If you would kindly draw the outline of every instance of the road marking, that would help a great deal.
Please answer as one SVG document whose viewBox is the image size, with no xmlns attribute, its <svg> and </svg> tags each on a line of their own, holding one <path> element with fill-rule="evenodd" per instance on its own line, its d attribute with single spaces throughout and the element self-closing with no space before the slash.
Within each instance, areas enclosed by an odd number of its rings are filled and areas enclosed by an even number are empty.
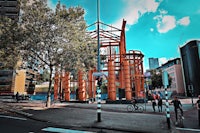
<svg viewBox="0 0 200 133">
<path fill-rule="evenodd" d="M 48 127 L 41 130 L 44 131 L 50 132 L 61 133 L 95 133 L 93 132 L 84 131 L 76 130 L 66 129 L 60 128 Z"/>
<path fill-rule="evenodd" d="M 11 119 L 22 120 L 26 121 L 28 119 L 24 118 L 16 117 L 3 115 L 0 115 L 0 118 L 6 118 Z"/>
<path fill-rule="evenodd" d="M 200 129 L 196 129 L 188 128 L 175 128 L 179 130 L 192 131 L 200 132 Z"/>
</svg>

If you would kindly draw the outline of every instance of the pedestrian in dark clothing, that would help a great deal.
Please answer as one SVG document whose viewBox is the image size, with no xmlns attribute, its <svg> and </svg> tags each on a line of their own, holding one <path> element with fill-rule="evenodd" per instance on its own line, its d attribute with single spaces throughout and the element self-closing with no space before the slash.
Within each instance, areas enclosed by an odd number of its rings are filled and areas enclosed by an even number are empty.
<svg viewBox="0 0 200 133">
<path fill-rule="evenodd" d="M 155 113 L 155 111 L 156 101 L 154 100 L 152 100 L 152 106 Z"/>
<path fill-rule="evenodd" d="M 17 91 L 16 95 L 16 99 L 18 103 L 19 101 L 19 93 Z"/>
<path fill-rule="evenodd" d="M 158 100 L 158 108 L 159 112 L 162 112 L 162 103 L 163 105 L 162 100 L 160 97 Z"/>
<path fill-rule="evenodd" d="M 196 103 L 196 105 L 198 112 L 198 117 L 199 127 L 200 125 L 200 96 L 199 94 L 198 99 Z"/>
<path fill-rule="evenodd" d="M 180 101 L 180 99 L 179 101 L 176 95 L 174 99 L 174 100 L 171 101 L 172 104 L 173 102 L 174 108 L 176 119 L 176 125 L 177 123 L 177 110 L 179 109 L 181 111 L 182 119 L 184 119 L 183 114 L 182 105 Z"/>
</svg>

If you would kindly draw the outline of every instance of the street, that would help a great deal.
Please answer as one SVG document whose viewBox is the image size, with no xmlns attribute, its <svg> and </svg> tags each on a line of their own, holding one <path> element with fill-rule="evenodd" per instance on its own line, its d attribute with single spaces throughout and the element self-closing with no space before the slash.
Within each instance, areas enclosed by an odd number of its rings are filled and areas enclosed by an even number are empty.
<svg viewBox="0 0 200 133">
<path fill-rule="evenodd" d="M 102 111 L 102 122 L 95 122 L 97 121 L 96 114 L 96 110 L 94 109 L 79 108 L 67 107 L 63 107 L 65 108 L 53 109 L 45 110 L 41 111 L 27 110 L 26 112 L 30 113 L 34 115 L 36 119 L 42 118 L 44 120 L 50 120 L 59 125 L 73 127 L 100 129 L 98 130 L 103 129 L 103 130 L 107 129 L 114 130 L 111 132 L 144 132 L 149 131 L 149 133 L 156 131 L 157 132 L 165 132 L 168 130 L 165 122 L 165 118 L 166 117 L 161 114 L 155 114 L 155 115 L 140 113 L 129 113 L 125 110 L 127 112 Z M 85 104 L 83 104 L 83 106 L 88 106 Z M 153 120 L 156 122 L 152 123 L 152 121 Z M 118 105 L 114 105 L 112 106 L 116 106 Z M 145 127 L 143 128 L 140 127 Z M 154 129 L 151 128 L 153 127 Z"/>
<path fill-rule="evenodd" d="M 1 109 L 6 110 L 6 107 L 9 112 L 17 112 L 16 114 L 14 113 L 9 114 L 6 111 L 0 118 L 1 130 L 9 130 L 5 132 L 19 131 L 22 130 L 22 133 L 25 132 L 63 132 L 63 130 L 66 132 L 76 132 L 76 133 L 85 131 L 90 132 L 123 133 L 131 132 L 154 133 L 167 133 L 170 131 L 174 133 L 185 133 L 200 132 L 200 131 L 197 125 L 197 113 L 195 108 L 191 106 L 191 105 L 187 99 L 187 103 L 183 101 L 184 121 L 184 128 L 177 127 L 174 125 L 175 121 L 173 106 L 170 104 L 171 123 L 172 129 L 170 130 L 167 128 L 166 118 L 165 111 L 165 106 L 163 106 L 163 112 L 159 112 L 156 106 L 156 112 L 153 111 L 151 104 L 151 102 L 146 105 L 146 111 L 142 112 L 127 112 L 127 104 L 102 104 L 101 118 L 102 122 L 97 122 L 97 104 L 93 103 L 89 104 L 75 103 L 56 103 L 50 108 L 44 108 L 42 102 L 32 101 L 26 101 L 18 103 L 12 102 L 7 102 L 7 101 L 3 104 L 1 104 Z M 3 115 L 10 115 L 8 117 Z M 20 116 L 15 116 L 17 114 Z"/>
<path fill-rule="evenodd" d="M 45 122 L 37 121 L 26 118 L 19 116 L 14 116 L 11 114 L 1 114 L 0 117 L 0 129 L 1 133 L 48 133 L 52 132 L 57 133 L 63 132 L 61 133 L 92 133 L 94 132 L 80 130 L 70 129 L 65 128 L 67 127 L 56 126 L 56 124 L 49 123 Z"/>
<path fill-rule="evenodd" d="M 26 118 L 15 116 L 13 116 L 5 114 L 1 114 L 0 117 L 0 131 L 3 133 L 42 133 L 41 129 L 47 127 L 48 125 L 47 123 L 36 121 L 31 120 Z"/>
</svg>

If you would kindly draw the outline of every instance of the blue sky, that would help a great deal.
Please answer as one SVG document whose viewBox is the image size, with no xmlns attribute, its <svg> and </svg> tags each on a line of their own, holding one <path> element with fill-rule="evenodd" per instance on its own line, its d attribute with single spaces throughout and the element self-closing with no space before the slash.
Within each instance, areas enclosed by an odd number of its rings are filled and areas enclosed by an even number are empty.
<svg viewBox="0 0 200 133">
<path fill-rule="evenodd" d="M 107 24 L 112 25 L 121 29 L 122 21 L 124 18 L 127 22 L 126 29 L 126 42 L 127 50 L 139 50 L 145 55 L 144 60 L 144 65 L 145 69 L 148 69 L 148 58 L 152 57 L 159 58 L 160 64 L 165 63 L 167 60 L 175 58 L 180 57 L 179 51 L 178 47 L 183 45 L 190 40 L 200 39 L 200 0 L 100 0 L 100 21 L 101 21 Z M 92 24 L 97 21 L 96 17 L 97 11 L 97 0 L 60 0 L 61 4 L 65 4 L 67 7 L 76 6 L 80 6 L 84 8 L 86 12 L 85 19 L 88 25 Z M 48 0 L 48 5 L 54 9 L 58 0 Z"/>
</svg>

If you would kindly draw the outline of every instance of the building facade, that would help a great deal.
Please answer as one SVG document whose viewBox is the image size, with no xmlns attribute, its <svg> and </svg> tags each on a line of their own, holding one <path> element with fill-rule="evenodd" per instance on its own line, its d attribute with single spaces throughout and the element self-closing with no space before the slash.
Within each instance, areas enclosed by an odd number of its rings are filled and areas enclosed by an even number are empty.
<svg viewBox="0 0 200 133">
<path fill-rule="evenodd" d="M 16 70 L 0 70 L 0 94 L 4 93 L 9 94 L 16 94 L 16 92 L 19 92 L 19 94 L 32 94 L 34 91 L 36 82 L 39 74 L 38 71 L 38 61 L 36 60 L 35 59 L 33 63 L 33 61 L 28 62 L 28 63 L 24 61 L 19 61 L 17 66 L 19 66 L 20 67 Z M 5 16 L 14 20 L 19 20 L 20 8 L 19 1 L 17 0 L 0 0 L 0 16 Z M 29 3 L 32 3 L 32 1 L 30 0 Z"/>
<path fill-rule="evenodd" d="M 13 74 L 14 74 L 13 70 L 1 70 L 0 73 L 0 94 L 9 93 L 13 90 L 13 86 L 12 88 L 13 82 Z"/>
<path fill-rule="evenodd" d="M 0 70 L 0 95 L 5 94 L 16 94 L 18 92 L 20 94 L 33 94 L 34 92 L 35 87 L 38 76 L 39 75 L 37 71 L 34 71 L 30 69 L 20 69 L 18 70 Z"/>
<path fill-rule="evenodd" d="M 185 95 L 185 92 L 183 80 L 182 67 L 180 58 L 176 58 L 172 60 L 170 60 L 161 66 L 160 68 L 163 72 L 165 70 L 169 74 L 169 78 L 170 77 L 172 81 L 171 80 L 171 85 L 169 86 L 169 90 L 172 92 L 177 93 L 179 95 Z"/>
<path fill-rule="evenodd" d="M 149 69 L 155 69 L 159 67 L 159 63 L 158 58 L 149 58 Z"/>
<path fill-rule="evenodd" d="M 0 0 L 0 16 L 6 16 L 12 19 L 18 19 L 19 17 L 19 15 L 20 9 L 18 0 Z"/>
<path fill-rule="evenodd" d="M 187 96 L 192 96 L 193 93 L 193 96 L 197 96 L 200 95 L 200 61 L 200 41 L 194 40 L 185 44 L 184 46 L 180 47 L 180 51 L 182 63 L 183 65 L 183 69 L 185 84 L 185 89 Z"/>
</svg>

